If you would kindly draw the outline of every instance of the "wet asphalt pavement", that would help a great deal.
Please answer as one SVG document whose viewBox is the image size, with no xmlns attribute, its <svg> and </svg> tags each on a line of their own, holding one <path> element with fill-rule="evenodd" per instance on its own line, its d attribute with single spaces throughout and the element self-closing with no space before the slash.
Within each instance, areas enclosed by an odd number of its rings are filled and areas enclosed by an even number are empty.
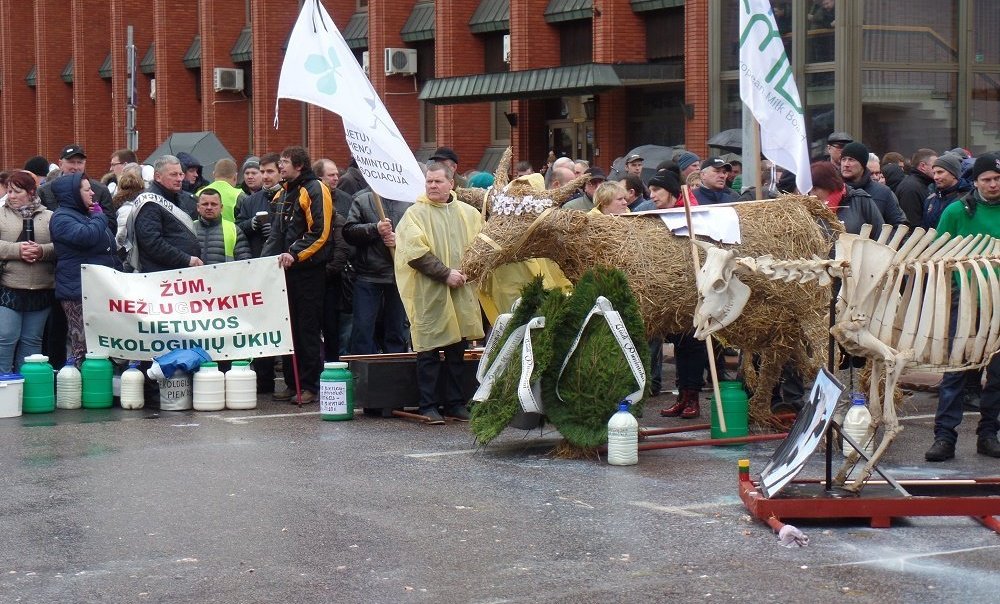
<svg viewBox="0 0 1000 604">
<path fill-rule="evenodd" d="M 796 602 L 997 602 L 1000 537 L 969 518 L 930 517 L 896 520 L 892 529 L 872 529 L 863 521 L 792 522 L 811 537 L 807 548 L 783 549 L 765 524 L 750 518 L 738 497 L 736 460 L 749 457 L 752 471 L 761 469 L 778 443 L 675 449 L 642 453 L 637 467 L 612 467 L 596 459 L 556 459 L 550 453 L 558 434 L 509 430 L 487 448 L 477 448 L 466 423 L 426 426 L 401 419 L 358 416 L 351 422 L 321 422 L 316 405 L 302 409 L 266 401 L 257 410 L 212 413 L 105 410 L 81 410 L 0 420 L 0 602 L 682 602 L 705 601 Z M 1000 461 L 975 454 L 975 414 L 963 422 L 956 461 L 926 464 L 922 454 L 930 443 L 935 395 L 918 393 L 905 404 L 904 431 L 889 453 L 886 466 L 898 478 L 998 476 Z M 684 420 L 660 418 L 656 411 L 671 399 L 666 395 L 652 400 L 642 426 L 680 426 Z M 816 454 L 801 477 L 821 478 L 823 457 Z M 707 431 L 669 437 L 676 440 L 707 437 Z"/>
</svg>

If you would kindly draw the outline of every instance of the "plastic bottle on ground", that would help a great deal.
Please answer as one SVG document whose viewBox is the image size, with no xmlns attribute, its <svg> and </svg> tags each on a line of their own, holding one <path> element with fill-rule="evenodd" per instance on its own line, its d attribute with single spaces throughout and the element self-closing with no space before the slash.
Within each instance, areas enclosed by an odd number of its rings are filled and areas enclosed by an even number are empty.
<svg viewBox="0 0 1000 604">
<path fill-rule="evenodd" d="M 871 456 L 875 449 L 874 440 L 874 430 L 872 426 L 872 417 L 868 408 L 865 396 L 860 393 L 853 393 L 852 398 L 852 403 L 845 416 L 843 427 L 844 432 L 861 445 L 866 454 Z M 845 440 L 843 450 L 844 456 L 848 457 L 855 450 Z"/>
<path fill-rule="evenodd" d="M 138 368 L 139 363 L 134 361 L 129 364 L 129 368 L 121 375 L 121 382 L 120 401 L 122 409 L 141 409 L 144 405 L 144 394 L 145 376 Z"/>
<path fill-rule="evenodd" d="M 638 463 L 638 422 L 630 411 L 630 403 L 625 399 L 619 405 L 619 410 L 611 418 L 608 423 L 608 443 L 607 460 L 610 465 L 634 465 Z"/>
<path fill-rule="evenodd" d="M 81 408 L 82 402 L 82 381 L 81 374 L 75 365 L 76 358 L 69 356 L 64 367 L 60 369 L 56 376 L 56 407 L 60 409 L 77 409 Z"/>
</svg>

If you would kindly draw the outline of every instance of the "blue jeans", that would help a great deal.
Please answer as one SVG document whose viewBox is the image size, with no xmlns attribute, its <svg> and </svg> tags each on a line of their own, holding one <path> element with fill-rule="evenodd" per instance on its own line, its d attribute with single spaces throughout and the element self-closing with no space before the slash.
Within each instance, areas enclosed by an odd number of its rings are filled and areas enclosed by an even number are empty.
<svg viewBox="0 0 1000 604">
<path fill-rule="evenodd" d="M 15 311 L 9 308 L 0 306 L 0 373 L 9 373 L 15 368 L 19 369 L 25 357 L 40 353 L 45 325 L 50 309 L 28 312 Z"/>
<path fill-rule="evenodd" d="M 938 392 L 939 402 L 935 417 L 934 435 L 936 440 L 944 440 L 953 444 L 957 442 L 957 428 L 963 419 L 963 392 L 965 388 L 967 375 L 966 371 L 944 373 Z M 978 438 L 991 438 L 996 436 L 1000 425 L 997 418 L 1000 413 L 1000 354 L 996 354 L 986 367 L 986 384 L 982 391 L 980 403 L 980 419 L 977 431 Z M 952 339 L 956 330 L 959 304 L 957 288 L 953 288 L 949 335 Z"/>
<path fill-rule="evenodd" d="M 382 284 L 369 282 L 360 279 L 355 282 L 353 305 L 353 323 L 351 335 L 351 354 L 401 353 L 407 350 L 406 325 L 406 315 L 395 283 Z M 376 323 L 381 311 L 384 334 L 381 347 L 375 341 Z"/>
</svg>

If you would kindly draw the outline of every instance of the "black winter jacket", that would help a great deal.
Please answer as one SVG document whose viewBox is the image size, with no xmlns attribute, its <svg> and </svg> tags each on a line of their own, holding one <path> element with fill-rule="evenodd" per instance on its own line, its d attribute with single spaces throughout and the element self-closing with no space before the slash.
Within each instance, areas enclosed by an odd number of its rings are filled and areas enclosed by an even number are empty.
<svg viewBox="0 0 1000 604">
<path fill-rule="evenodd" d="M 136 243 L 139 249 L 140 272 L 146 273 L 164 270 L 186 268 L 190 266 L 191 257 L 201 257 L 201 248 L 199 242 L 192 230 L 180 223 L 176 217 L 157 203 L 151 202 L 142 205 L 136 215 L 134 224 Z M 165 189 L 156 182 L 149 185 L 149 191 L 161 196 L 173 203 L 177 200 L 177 195 Z"/>
<path fill-rule="evenodd" d="M 271 232 L 262 252 L 264 256 L 288 253 L 296 259 L 289 270 L 325 264 L 332 253 L 333 226 L 335 214 L 333 196 L 327 186 L 318 179 L 311 169 L 305 167 L 297 178 L 284 184 L 284 189 L 275 201 L 275 211 L 271 219 Z"/>
<path fill-rule="evenodd" d="M 894 226 L 907 223 L 907 218 L 902 210 L 894 193 L 885 185 L 871 179 L 871 174 L 866 168 L 860 180 L 855 183 L 847 183 L 850 188 L 863 190 L 869 194 L 881 213 L 885 223 Z"/>
<path fill-rule="evenodd" d="M 269 217 L 275 212 L 273 199 L 281 190 L 280 186 L 275 190 L 261 189 L 237 203 L 235 214 L 235 224 L 245 233 L 253 258 L 260 257 L 267 238 L 263 230 L 254 227 L 254 218 L 258 212 L 267 212 Z M 270 224 L 270 218 L 266 220 Z"/>
<path fill-rule="evenodd" d="M 861 189 L 856 189 L 849 186 L 837 209 L 837 216 L 843 223 L 847 233 L 858 234 L 863 224 L 871 224 L 873 228 L 870 237 L 876 240 L 885 223 L 881 213 L 869 194 Z"/>
<path fill-rule="evenodd" d="M 370 190 L 365 190 L 355 197 L 344 228 L 344 236 L 348 243 L 356 247 L 353 263 L 358 279 L 373 283 L 389 284 L 395 281 L 392 255 L 382 242 L 377 230 L 379 217 L 374 205 L 374 198 Z M 406 211 L 413 203 L 382 198 L 382 204 L 387 216 L 395 229 Z"/>
<path fill-rule="evenodd" d="M 930 192 L 929 187 L 933 184 L 934 180 L 916 168 L 911 168 L 907 176 L 903 179 L 895 190 L 896 197 L 910 225 L 916 227 L 923 223 L 925 200 Z"/>
</svg>

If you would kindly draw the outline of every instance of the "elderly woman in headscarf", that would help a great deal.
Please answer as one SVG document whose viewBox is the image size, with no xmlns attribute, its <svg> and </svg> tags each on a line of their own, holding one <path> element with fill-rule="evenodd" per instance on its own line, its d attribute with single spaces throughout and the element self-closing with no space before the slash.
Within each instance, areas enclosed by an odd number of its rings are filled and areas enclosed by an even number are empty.
<svg viewBox="0 0 1000 604">
<path fill-rule="evenodd" d="M 49 225 L 52 212 L 40 204 L 35 177 L 28 172 L 21 170 L 13 173 L 8 180 L 8 192 L 6 202 L 0 210 L 0 374 L 19 368 L 26 356 L 40 353 L 44 329 L 53 301 L 55 250 L 49 234 Z"/>
</svg>

